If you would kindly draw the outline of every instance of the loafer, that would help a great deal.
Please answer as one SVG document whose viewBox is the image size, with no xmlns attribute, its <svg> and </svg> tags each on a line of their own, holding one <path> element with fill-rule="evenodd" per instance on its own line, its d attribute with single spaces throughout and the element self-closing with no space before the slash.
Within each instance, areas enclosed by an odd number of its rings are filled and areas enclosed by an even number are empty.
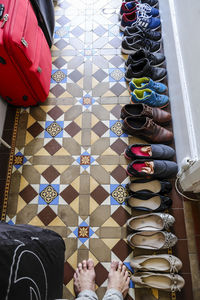
<svg viewBox="0 0 200 300">
<path fill-rule="evenodd" d="M 160 41 L 162 37 L 161 33 L 157 31 L 153 31 L 149 29 L 145 29 L 141 26 L 137 25 L 133 25 L 135 26 L 126 27 L 124 31 L 124 36 L 131 36 L 137 34 L 139 34 L 145 38 L 155 41 Z"/>
<path fill-rule="evenodd" d="M 149 89 L 157 93 L 163 93 L 167 90 L 167 86 L 166 85 L 162 83 L 154 82 L 151 78 L 145 77 L 141 78 L 134 78 L 130 81 L 129 86 L 131 91 L 134 91 L 136 89 L 138 90 Z"/>
<path fill-rule="evenodd" d="M 178 171 L 178 167 L 176 163 L 172 161 L 164 160 L 151 160 L 151 161 L 143 159 L 144 160 L 136 160 L 130 163 L 127 168 L 127 174 L 130 176 L 154 178 L 164 179 L 165 178 L 171 178 L 176 175 Z"/>
<path fill-rule="evenodd" d="M 156 212 L 160 212 L 164 211 L 169 208 L 172 204 L 172 200 L 168 197 L 160 195 L 161 194 L 156 194 L 145 192 L 138 192 L 136 193 L 131 195 L 125 199 L 126 203 L 133 209 L 137 211 Z"/>
<path fill-rule="evenodd" d="M 173 138 L 173 133 L 170 131 L 161 126 L 154 123 L 153 120 L 146 117 L 126 117 L 123 121 L 123 123 L 122 128 L 124 132 L 129 134 L 133 136 L 139 136 L 144 139 L 148 142 L 159 143 L 159 144 L 166 143 L 170 143 Z"/>
<path fill-rule="evenodd" d="M 154 231 L 167 230 L 173 225 L 175 221 L 174 217 L 169 214 L 163 213 L 152 213 L 148 214 L 137 216 L 130 218 L 127 222 L 127 227 L 132 231 Z"/>
<path fill-rule="evenodd" d="M 121 113 L 121 118 L 124 119 L 127 117 L 147 117 L 151 119 L 156 123 L 160 124 L 164 124 L 168 123 L 171 119 L 171 114 L 159 108 L 147 106 L 147 105 L 142 103 L 138 103 L 136 104 L 127 104 L 122 108 Z"/>
<path fill-rule="evenodd" d="M 159 254 L 157 255 L 147 255 L 135 256 L 131 262 L 130 264 L 132 268 L 136 271 L 138 270 L 141 271 L 151 271 L 160 272 L 177 273 L 182 267 L 182 263 L 180 259 L 175 256 L 167 254 Z"/>
<path fill-rule="evenodd" d="M 171 183 L 169 181 L 165 180 L 159 180 L 161 181 L 154 179 L 156 180 L 146 179 L 135 179 L 130 183 L 126 185 L 126 189 L 130 192 L 128 193 L 148 193 L 148 197 L 152 197 L 152 194 L 163 194 L 168 193 L 171 191 L 172 187 Z"/>
<path fill-rule="evenodd" d="M 134 34 L 136 35 L 129 36 L 125 36 L 122 41 L 121 48 L 122 53 L 127 54 L 134 54 L 135 52 L 136 51 L 142 48 L 151 52 L 152 53 L 158 52 L 160 49 L 160 43 L 158 42 L 147 39 L 144 35 L 140 34 Z"/>
<path fill-rule="evenodd" d="M 166 291 L 174 292 L 181 291 L 185 283 L 184 278 L 177 274 L 175 274 L 155 273 L 151 272 L 138 272 L 131 276 L 131 280 L 135 283 L 135 287 L 149 288 L 153 288 Z"/>
<path fill-rule="evenodd" d="M 128 58 L 125 63 L 125 68 L 128 68 L 129 65 L 138 63 L 140 61 L 146 58 L 147 59 L 148 59 L 150 65 L 155 67 L 161 65 L 165 60 L 165 56 L 161 53 L 152 53 L 149 51 L 142 49 L 140 49 L 134 53 L 129 55 Z"/>
<path fill-rule="evenodd" d="M 166 145 L 160 144 L 132 144 L 127 147 L 124 153 L 124 156 L 128 159 L 141 159 L 145 158 L 152 159 L 158 159 L 167 160 L 172 158 L 175 154 L 175 150 L 172 148 Z"/>
<path fill-rule="evenodd" d="M 166 69 L 165 68 L 155 67 L 151 66 L 149 60 L 145 58 L 145 59 L 140 60 L 138 63 L 134 64 L 130 64 L 127 69 L 125 73 L 125 78 L 127 81 L 131 81 L 133 77 L 134 78 L 149 77 L 154 81 L 161 81 L 166 77 L 167 73 Z"/>
<path fill-rule="evenodd" d="M 131 91 L 131 101 L 133 104 L 138 103 L 142 103 L 147 105 L 151 107 L 156 107 L 163 108 L 167 106 L 169 102 L 169 98 L 167 95 L 163 95 L 156 93 L 156 92 L 149 89 L 143 89 L 139 90 L 135 89 L 132 93 Z"/>
<path fill-rule="evenodd" d="M 154 250 L 167 249 L 172 247 L 176 244 L 177 240 L 178 240 L 176 236 L 170 232 L 162 231 L 156 231 L 158 232 L 152 231 L 140 231 L 142 232 L 137 232 L 129 235 L 127 236 L 127 240 L 130 245 L 135 248 Z"/>
</svg>

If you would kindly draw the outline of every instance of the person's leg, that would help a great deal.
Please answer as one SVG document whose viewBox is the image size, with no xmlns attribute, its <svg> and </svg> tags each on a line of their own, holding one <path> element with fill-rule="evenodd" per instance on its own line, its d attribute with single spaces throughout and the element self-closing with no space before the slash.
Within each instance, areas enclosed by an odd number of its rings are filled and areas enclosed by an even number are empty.
<svg viewBox="0 0 200 300">
<path fill-rule="evenodd" d="M 78 264 L 78 268 L 77 268 L 75 273 L 74 274 L 74 289 L 76 296 L 78 300 L 98 300 L 97 296 L 95 292 L 95 276 L 94 265 L 93 261 L 90 259 L 88 260 L 83 260 L 83 262 Z"/>
<path fill-rule="evenodd" d="M 114 261 L 111 264 L 110 271 L 108 277 L 108 284 L 107 291 L 104 296 L 103 300 L 122 300 L 126 297 L 129 287 L 130 277 L 129 279 L 128 273 L 125 266 L 124 266 L 122 262 L 118 262 Z"/>
</svg>

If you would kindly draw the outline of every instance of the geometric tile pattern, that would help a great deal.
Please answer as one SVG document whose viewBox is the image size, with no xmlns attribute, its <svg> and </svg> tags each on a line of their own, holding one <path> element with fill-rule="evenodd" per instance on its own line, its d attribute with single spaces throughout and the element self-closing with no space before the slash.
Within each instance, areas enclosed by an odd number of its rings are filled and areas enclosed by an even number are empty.
<svg viewBox="0 0 200 300">
<path fill-rule="evenodd" d="M 126 185 L 129 181 L 125 170 L 127 162 L 122 154 L 128 143 L 139 142 L 139 138 L 131 138 L 124 134 L 121 127 L 120 112 L 122 106 L 130 101 L 127 85 L 124 79 L 124 60 L 127 56 L 122 55 L 120 50 L 121 36 L 119 29 L 118 10 L 122 0 L 111 0 L 95 1 L 91 0 L 77 1 L 60 0 L 55 5 L 55 28 L 54 43 L 51 49 L 52 53 L 52 69 L 51 84 L 48 99 L 39 106 L 20 110 L 19 122 L 8 201 L 7 220 L 10 224 L 21 224 L 25 223 L 49 228 L 59 233 L 68 246 L 65 256 L 63 297 L 69 299 L 74 296 L 73 285 L 73 275 L 78 262 L 91 257 L 94 261 L 97 275 L 96 282 L 96 292 L 101 299 L 106 289 L 107 277 L 111 260 L 122 260 L 131 274 L 135 271 L 130 268 L 130 262 L 133 256 L 133 249 L 128 246 L 126 239 L 126 221 L 132 214 L 131 210 L 124 201 L 127 194 Z M 130 286 L 128 299 L 134 299 L 136 293 L 132 282 Z"/>
</svg>

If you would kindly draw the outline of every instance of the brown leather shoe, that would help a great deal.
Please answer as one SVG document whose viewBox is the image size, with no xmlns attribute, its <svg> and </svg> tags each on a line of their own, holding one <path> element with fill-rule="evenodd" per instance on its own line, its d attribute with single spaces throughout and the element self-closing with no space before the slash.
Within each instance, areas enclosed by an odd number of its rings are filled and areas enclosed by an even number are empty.
<svg viewBox="0 0 200 300">
<path fill-rule="evenodd" d="M 128 104 L 123 107 L 121 111 L 121 118 L 124 119 L 129 116 L 136 117 L 140 117 L 144 116 L 153 119 L 154 122 L 162 124 L 165 123 L 169 122 L 171 119 L 171 114 L 159 108 L 151 107 L 150 107 L 145 104 L 139 104 Z"/>
<path fill-rule="evenodd" d="M 128 117 L 124 119 L 122 129 L 127 133 L 134 136 L 139 136 L 143 138 L 147 141 L 153 142 L 156 143 L 166 143 L 170 142 L 173 138 L 173 133 L 170 131 L 154 123 L 152 119 L 145 117 Z"/>
</svg>

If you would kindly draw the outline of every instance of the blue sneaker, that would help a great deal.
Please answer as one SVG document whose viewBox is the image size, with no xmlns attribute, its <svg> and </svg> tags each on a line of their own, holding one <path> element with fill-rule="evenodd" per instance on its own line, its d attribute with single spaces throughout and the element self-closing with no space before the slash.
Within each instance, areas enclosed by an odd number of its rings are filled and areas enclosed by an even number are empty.
<svg viewBox="0 0 200 300">
<path fill-rule="evenodd" d="M 148 15 L 155 17 L 159 15 L 159 10 L 155 8 L 152 7 L 146 3 L 142 4 L 138 4 L 138 3 L 134 1 L 129 1 L 131 2 L 123 2 L 121 6 L 120 13 L 121 17 L 124 13 L 131 13 L 132 11 L 143 12 L 147 14 Z"/>
<path fill-rule="evenodd" d="M 167 90 L 167 86 L 165 84 L 161 83 L 154 82 L 151 78 L 147 77 L 142 77 L 144 78 L 134 78 L 130 81 L 129 86 L 132 92 L 133 91 L 136 89 L 140 90 L 145 89 L 151 89 L 151 90 L 156 92 L 157 93 L 162 93 L 166 91 Z"/>
<path fill-rule="evenodd" d="M 162 108 L 168 105 L 169 99 L 169 97 L 165 95 L 161 95 L 149 89 L 138 90 L 136 89 L 132 92 L 131 93 L 131 102 L 134 103 L 142 103 L 152 107 L 157 107 Z"/>
<path fill-rule="evenodd" d="M 143 10 L 142 12 L 132 11 L 131 13 L 127 13 L 123 14 L 121 22 L 120 29 L 122 31 L 124 31 L 126 26 L 133 26 L 137 24 L 138 25 L 146 29 L 148 29 L 155 30 L 159 28 L 161 24 L 161 22 L 159 18 L 155 18 L 151 16 L 148 16 Z"/>
</svg>

